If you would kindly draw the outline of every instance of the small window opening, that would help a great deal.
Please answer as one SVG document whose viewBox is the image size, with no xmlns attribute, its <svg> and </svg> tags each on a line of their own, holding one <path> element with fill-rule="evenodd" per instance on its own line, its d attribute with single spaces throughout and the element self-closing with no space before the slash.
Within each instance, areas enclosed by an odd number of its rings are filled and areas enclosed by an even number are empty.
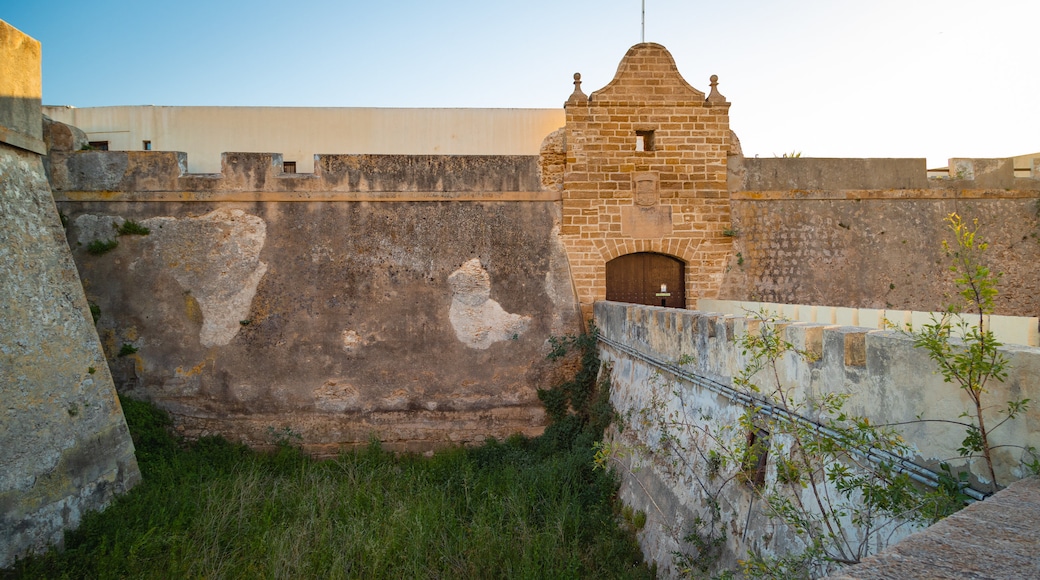
<svg viewBox="0 0 1040 580">
<path fill-rule="evenodd" d="M 142 147 L 144 151 L 151 151 L 152 149 L 152 142 L 149 140 L 144 140 L 142 144 Z"/>
<path fill-rule="evenodd" d="M 636 152 L 654 151 L 654 130 L 642 130 L 640 131 L 636 131 Z"/>
<path fill-rule="evenodd" d="M 89 141 L 88 144 L 90 149 L 104 151 L 109 151 L 109 141 Z"/>
<path fill-rule="evenodd" d="M 290 161 L 284 161 L 283 164 L 282 172 L 289 174 L 289 173 L 294 174 L 296 173 L 296 162 Z"/>
<path fill-rule="evenodd" d="M 747 432 L 747 444 L 741 462 L 741 479 L 746 483 L 757 488 L 764 487 L 770 442 L 770 433 L 764 429 L 758 428 L 753 428 Z"/>
</svg>

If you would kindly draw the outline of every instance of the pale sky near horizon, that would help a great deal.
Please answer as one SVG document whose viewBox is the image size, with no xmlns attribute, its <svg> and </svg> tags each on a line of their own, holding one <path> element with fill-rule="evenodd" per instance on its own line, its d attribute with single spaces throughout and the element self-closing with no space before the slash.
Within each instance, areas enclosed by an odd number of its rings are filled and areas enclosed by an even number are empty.
<svg viewBox="0 0 1040 580">
<path fill-rule="evenodd" d="M 572 73 L 581 71 L 586 94 L 608 84 L 627 49 L 640 41 L 640 0 L 326 1 L 299 3 L 218 0 L 169 2 L 0 0 L 0 18 L 42 42 L 44 104 L 84 107 L 107 105 L 558 108 L 572 91 Z M 1004 157 L 1040 151 L 1040 79 L 1036 39 L 1040 24 L 1040 0 L 817 0 L 733 1 L 646 0 L 645 39 L 668 47 L 686 81 L 706 93 L 710 74 L 720 75 L 719 89 L 731 103 L 731 126 L 740 137 L 745 155 L 767 157 L 797 151 L 808 157 L 928 157 L 930 167 L 944 165 L 949 157 Z"/>
</svg>

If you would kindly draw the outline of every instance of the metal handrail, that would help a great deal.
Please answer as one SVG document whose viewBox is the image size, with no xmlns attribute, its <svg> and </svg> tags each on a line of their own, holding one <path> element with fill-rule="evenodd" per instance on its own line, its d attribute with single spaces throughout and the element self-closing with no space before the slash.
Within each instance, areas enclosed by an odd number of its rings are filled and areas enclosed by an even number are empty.
<svg viewBox="0 0 1040 580">
<path fill-rule="evenodd" d="M 605 337 L 601 334 L 597 335 L 599 341 L 614 349 L 633 357 L 683 380 L 727 398 L 731 401 L 750 408 L 754 408 L 763 415 L 810 428 L 832 439 L 841 439 L 840 433 L 814 420 L 771 403 L 763 397 L 740 391 L 728 385 L 689 371 L 677 365 L 664 362 L 621 343 Z M 938 487 L 941 479 L 941 474 L 893 453 L 873 448 L 864 449 L 852 448 L 851 452 L 874 463 L 891 465 L 896 472 L 906 474 L 914 480 L 933 488 Z M 966 486 L 962 491 L 973 501 L 982 501 L 989 495 Z"/>
</svg>

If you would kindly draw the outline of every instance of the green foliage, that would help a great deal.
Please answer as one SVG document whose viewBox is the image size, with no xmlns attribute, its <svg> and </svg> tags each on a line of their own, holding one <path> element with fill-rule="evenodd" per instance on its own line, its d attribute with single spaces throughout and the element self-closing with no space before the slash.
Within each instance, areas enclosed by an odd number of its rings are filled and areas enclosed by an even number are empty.
<svg viewBox="0 0 1040 580">
<path fill-rule="evenodd" d="M 96 255 L 102 255 L 118 247 L 118 240 L 111 239 L 109 240 L 95 240 L 89 243 L 87 247 L 88 254 Z"/>
<path fill-rule="evenodd" d="M 121 398 L 144 481 L 101 513 L 87 514 L 77 531 L 66 533 L 65 548 L 20 561 L 1 577 L 24 578 L 507 578 L 651 578 L 631 533 L 619 528 L 612 506 L 617 483 L 605 473 L 592 469 L 590 449 L 557 452 L 540 440 L 515 436 L 503 442 L 491 440 L 479 448 L 443 450 L 429 459 L 413 455 L 396 456 L 383 450 L 377 442 L 326 461 L 312 461 L 289 443 L 297 439 L 291 429 L 271 429 L 274 438 L 286 444 L 265 455 L 219 438 L 204 438 L 190 444 L 171 435 L 170 417 L 150 404 Z"/>
<path fill-rule="evenodd" d="M 100 317 L 101 313 L 100 307 L 96 303 L 92 302 L 88 302 L 88 306 L 94 323 L 96 324 Z"/>
<path fill-rule="evenodd" d="M 991 432 L 1029 409 L 1030 399 L 1008 400 L 995 416 L 987 396 L 991 382 L 1003 382 L 1007 377 L 1008 358 L 999 350 L 1002 345 L 990 330 L 985 330 L 985 316 L 993 312 L 997 288 L 1001 274 L 992 272 L 983 260 L 989 245 L 978 236 L 978 220 L 967 223 L 957 213 L 951 213 L 945 220 L 954 243 L 943 240 L 943 247 L 951 263 L 950 270 L 954 275 L 960 301 L 949 306 L 946 313 L 915 331 L 911 329 L 915 347 L 925 349 L 946 383 L 956 384 L 971 399 L 972 407 L 961 414 L 966 434 L 957 452 L 964 458 L 983 458 L 993 492 L 1000 488 L 992 456 Z M 1025 460 L 1024 465 L 1040 464 L 1040 459 L 1034 449 L 1025 446 L 1023 450 L 1032 460 Z"/>
<path fill-rule="evenodd" d="M 641 433 L 654 433 L 654 439 L 627 450 L 616 445 L 601 445 L 597 457 L 602 463 L 634 452 L 642 455 L 669 476 L 700 489 L 706 508 L 681 538 L 690 549 L 674 554 L 677 568 L 689 577 L 730 574 L 719 569 L 726 551 L 728 522 L 739 514 L 722 512 L 722 504 L 733 510 L 735 489 L 722 500 L 724 491 L 736 481 L 770 517 L 792 532 L 801 545 L 780 559 L 752 553 L 741 565 L 744 576 L 763 578 L 805 578 L 826 573 L 839 564 L 852 563 L 884 547 L 899 527 L 923 525 L 961 508 L 959 490 L 951 479 L 946 488 L 935 491 L 922 488 L 895 465 L 898 459 L 912 457 L 913 451 L 894 430 L 848 412 L 845 394 L 823 392 L 803 397 L 782 381 L 779 364 L 794 357 L 811 365 L 819 355 L 796 347 L 784 337 L 785 322 L 760 313 L 749 321 L 748 331 L 738 338 L 745 365 L 732 385 L 757 402 L 737 416 L 715 417 L 712 411 L 687 403 L 688 390 L 657 377 L 650 383 L 649 400 L 634 418 L 642 424 Z"/>
<path fill-rule="evenodd" d="M 118 227 L 117 232 L 120 236 L 125 235 L 138 235 L 145 236 L 150 234 L 150 229 L 133 220 L 126 220 Z"/>
<path fill-rule="evenodd" d="M 575 446 L 589 448 L 602 439 L 603 433 L 614 417 L 614 412 L 609 402 L 609 384 L 599 384 L 600 362 L 597 345 L 598 329 L 590 323 L 590 332 L 576 336 L 550 337 L 551 353 L 547 356 L 551 360 L 559 360 L 575 352 L 579 358 L 580 365 L 573 378 L 551 388 L 538 390 L 538 396 L 545 408 L 550 422 L 542 438 L 561 449 L 566 449 Z"/>
<path fill-rule="evenodd" d="M 645 511 L 641 510 L 637 510 L 634 514 L 632 520 L 632 524 L 636 531 L 642 530 L 645 527 L 647 519 L 647 515 Z"/>
<path fill-rule="evenodd" d="M 732 228 L 728 228 L 723 230 L 722 235 L 728 237 L 739 237 L 739 230 Z"/>
<path fill-rule="evenodd" d="M 681 539 L 695 549 L 691 551 L 681 551 L 673 552 L 673 559 L 678 571 L 686 577 L 703 577 L 712 573 L 712 578 L 731 577 L 733 574 L 725 574 L 713 573 L 723 553 L 727 536 L 725 527 L 717 524 L 716 520 L 718 508 L 716 503 L 713 509 L 713 517 L 711 521 L 707 521 L 699 517 L 695 518 L 691 530 Z"/>
<path fill-rule="evenodd" d="M 139 351 L 134 345 L 128 343 L 123 343 L 117 355 L 120 357 L 131 355 Z"/>
<path fill-rule="evenodd" d="M 286 426 L 281 429 L 276 429 L 272 426 L 267 426 L 267 438 L 273 445 L 279 448 L 291 448 L 299 445 L 302 441 L 302 435 L 291 428 Z M 378 445 L 378 438 L 374 441 Z"/>
<path fill-rule="evenodd" d="M 747 409 L 729 443 L 720 445 L 730 464 L 744 461 L 752 438 L 739 436 L 753 429 L 769 434 L 769 456 L 775 458 L 775 478 L 757 488 L 772 517 L 782 520 L 801 540 L 803 548 L 779 559 L 754 556 L 744 563 L 744 574 L 750 577 L 799 577 L 827 572 L 834 564 L 853 563 L 886 545 L 894 530 L 902 526 L 929 523 L 961 507 L 945 488 L 934 491 L 920 487 L 894 463 L 895 458 L 912 458 L 913 450 L 892 427 L 875 425 L 866 417 L 853 415 L 845 407 L 848 395 L 822 392 L 812 397 L 800 397 L 781 381 L 777 362 L 792 356 L 812 363 L 817 354 L 798 349 L 784 338 L 782 324 L 763 315 L 757 331 L 747 333 L 739 339 L 747 364 L 733 383 L 782 410 L 763 415 L 761 408 Z M 815 416 L 815 423 L 797 418 Z"/>
<path fill-rule="evenodd" d="M 802 541 L 803 549 L 786 559 L 752 558 L 745 565 L 745 574 L 754 577 L 762 567 L 783 578 L 791 557 L 791 570 L 825 572 L 831 563 L 853 563 L 884 544 L 893 530 L 907 522 L 922 522 L 930 519 L 935 501 L 889 462 L 869 461 L 870 454 L 878 452 L 889 457 L 911 457 L 912 450 L 893 429 L 873 425 L 867 418 L 853 415 L 845 409 L 847 395 L 823 392 L 812 399 L 798 397 L 780 379 L 778 361 L 790 355 L 812 363 L 817 354 L 798 349 L 784 338 L 783 325 L 763 315 L 757 331 L 744 334 L 739 341 L 747 363 L 733 383 L 796 416 L 817 416 L 818 425 L 779 412 L 763 416 L 758 408 L 747 409 L 729 445 L 730 461 L 745 470 L 748 446 L 760 439 L 739 435 L 755 430 L 769 434 L 769 455 L 777 458 L 775 480 L 758 488 L 772 516 L 782 520 Z"/>
</svg>

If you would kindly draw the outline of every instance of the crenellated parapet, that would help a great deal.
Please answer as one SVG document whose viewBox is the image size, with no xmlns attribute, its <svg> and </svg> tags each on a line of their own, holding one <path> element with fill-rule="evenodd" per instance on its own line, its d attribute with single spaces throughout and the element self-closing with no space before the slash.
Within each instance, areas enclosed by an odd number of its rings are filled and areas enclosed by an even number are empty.
<svg viewBox="0 0 1040 580">
<path fill-rule="evenodd" d="M 281 154 L 231 152 L 222 154 L 222 172 L 213 174 L 187 173 L 187 155 L 180 152 L 52 151 L 50 161 L 52 186 L 58 199 L 142 201 L 185 200 L 235 201 L 240 193 L 272 201 L 291 199 L 338 199 L 364 201 L 413 201 L 427 198 L 437 200 L 449 199 L 548 200 L 558 199 L 558 194 L 543 191 L 537 156 L 461 155 L 316 155 L 314 174 L 287 172 Z"/>
<path fill-rule="evenodd" d="M 1012 159 L 981 159 L 951 158 L 949 169 L 937 176 L 930 176 L 924 159 L 874 158 L 746 158 L 731 155 L 728 160 L 730 193 L 734 199 L 753 198 L 821 199 L 890 197 L 895 198 L 959 196 L 976 197 L 986 195 L 1017 195 L 1036 196 L 1040 189 L 1040 166 L 1034 164 L 1028 176 L 1017 176 Z"/>
<path fill-rule="evenodd" d="M 1040 171 L 1034 158 L 1028 175 L 1010 159 L 951 159 L 948 171 L 927 170 L 924 159 L 879 159 L 747 158 L 732 154 L 728 159 L 731 215 L 729 229 L 734 244 L 719 295 L 721 299 L 799 304 L 828 304 L 852 308 L 942 311 L 956 294 L 950 269 L 950 258 L 941 244 L 950 236 L 946 219 L 955 213 L 978 229 L 978 236 L 991 245 L 984 262 L 993 271 L 1002 273 L 995 304 L 997 315 L 1036 316 L 1040 311 L 1040 280 L 1033 265 L 1040 259 Z"/>
</svg>

